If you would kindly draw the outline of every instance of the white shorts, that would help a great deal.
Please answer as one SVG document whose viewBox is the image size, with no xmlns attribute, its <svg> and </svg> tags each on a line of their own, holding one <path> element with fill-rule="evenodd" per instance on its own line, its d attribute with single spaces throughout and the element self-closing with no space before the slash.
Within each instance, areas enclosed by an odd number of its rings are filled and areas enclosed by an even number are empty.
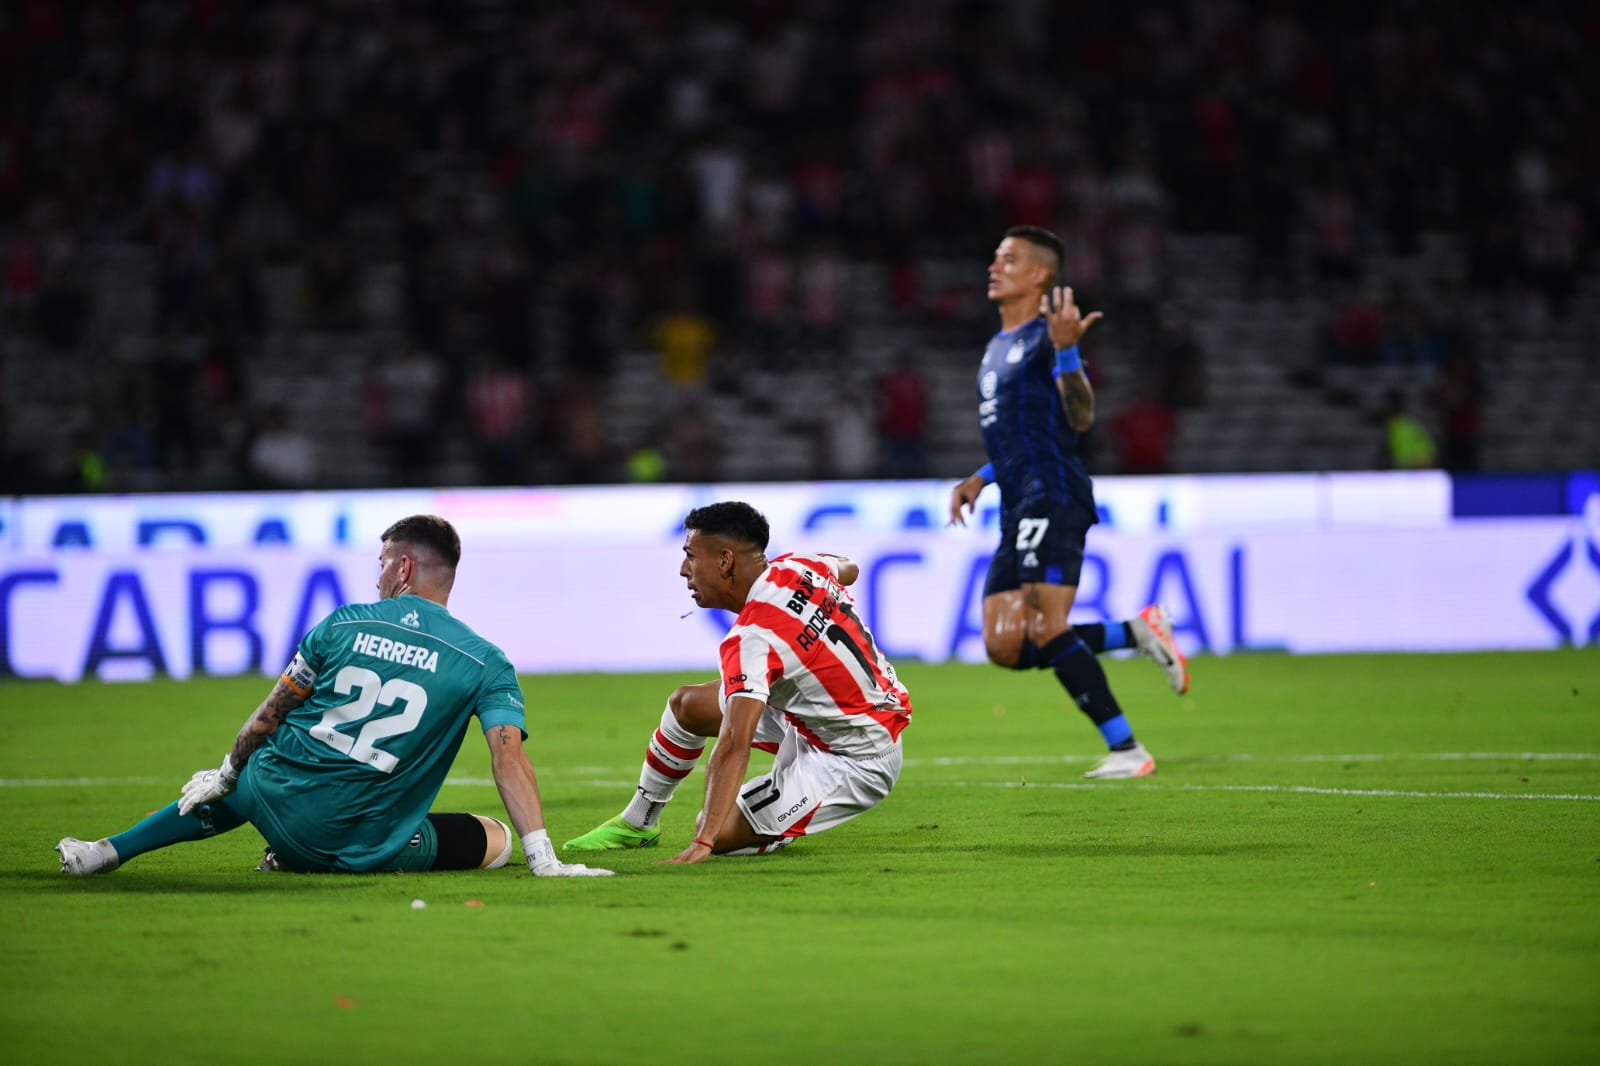
<svg viewBox="0 0 1600 1066">
<path fill-rule="evenodd" d="M 877 805 L 890 793 L 901 771 L 903 755 L 899 744 L 882 757 L 865 759 L 840 756 L 815 747 L 785 722 L 771 771 L 750 780 L 741 789 L 736 803 L 756 834 L 782 838 L 769 844 L 731 854 L 764 854 L 781 848 L 799 837 L 813 835 L 842 824 Z M 782 718 L 769 707 L 757 732 L 756 742 L 768 741 Z"/>
</svg>

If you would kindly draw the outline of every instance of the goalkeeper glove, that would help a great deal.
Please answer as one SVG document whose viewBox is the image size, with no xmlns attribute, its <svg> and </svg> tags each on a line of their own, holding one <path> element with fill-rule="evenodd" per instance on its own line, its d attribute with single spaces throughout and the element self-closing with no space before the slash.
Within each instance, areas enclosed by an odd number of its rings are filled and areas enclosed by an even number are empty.
<svg viewBox="0 0 1600 1066">
<path fill-rule="evenodd" d="M 587 867 L 583 864 L 566 864 L 559 861 L 546 829 L 538 829 L 521 836 L 521 843 L 530 871 L 537 876 L 560 877 L 584 877 L 613 876 L 613 870 Z"/>
<path fill-rule="evenodd" d="M 196 807 L 224 797 L 235 790 L 239 771 L 232 765 L 231 754 L 223 759 L 220 768 L 196 772 L 182 788 L 179 804 L 179 815 L 187 815 Z"/>
</svg>

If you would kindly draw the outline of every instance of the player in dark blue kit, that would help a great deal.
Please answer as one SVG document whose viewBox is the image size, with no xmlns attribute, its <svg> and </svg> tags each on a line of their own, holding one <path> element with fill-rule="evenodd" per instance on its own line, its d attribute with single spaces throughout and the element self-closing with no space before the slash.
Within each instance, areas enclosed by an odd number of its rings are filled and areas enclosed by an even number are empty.
<svg viewBox="0 0 1600 1066">
<path fill-rule="evenodd" d="M 988 297 L 999 309 L 1002 330 L 988 343 L 978 375 L 979 422 L 989 462 L 951 490 L 950 521 L 961 526 L 986 484 L 998 483 L 1001 494 L 1001 539 L 989 567 L 982 604 L 985 649 L 992 663 L 1011 669 L 1050 669 L 1101 733 L 1111 751 L 1084 776 L 1097 779 L 1133 778 L 1155 773 L 1155 761 L 1135 737 L 1115 698 L 1096 655 L 1131 646 L 1162 665 L 1175 692 L 1188 691 L 1188 665 L 1173 640 L 1165 609 L 1153 604 L 1127 621 L 1077 625 L 1067 622 L 1079 581 L 1087 530 L 1097 520 L 1091 480 L 1075 450 L 1079 436 L 1094 424 L 1094 397 L 1077 345 L 1101 314 L 1080 315 L 1070 288 L 1058 286 L 1063 247 L 1053 232 L 1023 225 L 1007 231 L 989 269 Z"/>
</svg>

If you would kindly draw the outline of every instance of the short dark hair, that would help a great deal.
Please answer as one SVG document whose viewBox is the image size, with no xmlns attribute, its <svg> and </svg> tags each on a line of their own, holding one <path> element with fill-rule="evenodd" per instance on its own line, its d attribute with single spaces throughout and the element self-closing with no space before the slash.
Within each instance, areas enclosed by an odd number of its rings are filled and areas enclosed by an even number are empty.
<svg viewBox="0 0 1600 1066">
<path fill-rule="evenodd" d="M 382 535 L 383 543 L 404 542 L 430 549 L 435 552 L 451 571 L 455 571 L 460 559 L 461 547 L 459 535 L 449 521 L 437 515 L 413 515 L 395 522 Z"/>
<path fill-rule="evenodd" d="M 718 536 L 751 546 L 759 551 L 764 551 L 769 541 L 770 531 L 767 519 L 749 504 L 738 501 L 724 501 L 692 509 L 683 522 L 684 529 L 698 531 L 705 535 Z"/>
<path fill-rule="evenodd" d="M 1050 277 L 1047 282 L 1047 288 L 1052 287 L 1059 282 L 1064 261 L 1064 247 L 1060 238 L 1051 231 L 1042 227 L 1031 225 L 1014 226 L 1005 232 L 1004 237 L 1012 237 L 1027 241 L 1047 251 L 1054 259 L 1048 264 L 1051 268 Z"/>
</svg>

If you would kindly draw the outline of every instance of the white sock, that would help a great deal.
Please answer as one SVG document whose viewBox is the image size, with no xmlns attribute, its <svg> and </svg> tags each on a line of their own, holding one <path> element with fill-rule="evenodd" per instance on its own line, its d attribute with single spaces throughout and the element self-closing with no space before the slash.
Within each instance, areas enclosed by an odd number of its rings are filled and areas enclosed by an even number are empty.
<svg viewBox="0 0 1600 1066">
<path fill-rule="evenodd" d="M 622 813 L 623 819 L 638 828 L 651 828 L 657 824 L 663 807 L 672 797 L 681 782 L 693 771 L 708 739 L 690 733 L 680 726 L 669 705 L 663 712 L 661 723 L 651 738 L 641 770 L 640 781 L 634 797 Z"/>
</svg>

